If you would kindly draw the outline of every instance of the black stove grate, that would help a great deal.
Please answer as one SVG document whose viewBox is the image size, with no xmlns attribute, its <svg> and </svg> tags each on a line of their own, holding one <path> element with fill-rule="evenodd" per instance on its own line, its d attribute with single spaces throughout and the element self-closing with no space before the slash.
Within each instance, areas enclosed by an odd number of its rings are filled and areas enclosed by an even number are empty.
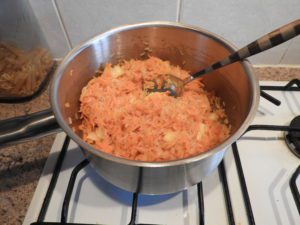
<svg viewBox="0 0 300 225">
<path fill-rule="evenodd" d="M 293 79 L 284 86 L 262 85 L 260 86 L 261 90 L 278 91 L 300 91 L 300 79 Z"/>
<path fill-rule="evenodd" d="M 272 103 L 278 106 L 282 103 L 280 101 L 264 91 L 300 91 L 300 80 L 298 79 L 293 79 L 284 86 L 277 86 L 261 85 L 260 88 L 260 96 L 266 99 Z"/>
<path fill-rule="evenodd" d="M 201 182 L 197 184 L 197 192 L 198 200 L 199 216 L 199 223 L 200 225 L 204 225 L 205 224 L 204 209 L 204 204 L 203 187 L 202 182 Z"/>
<path fill-rule="evenodd" d="M 47 210 L 59 175 L 68 145 L 70 140 L 67 136 L 63 146 L 53 173 L 53 177 L 52 178 L 38 218 L 38 222 L 32 223 L 32 225 L 88 225 L 90 224 L 72 223 L 67 223 L 68 213 L 69 206 L 71 197 L 73 192 L 74 186 L 76 179 L 78 173 L 89 164 L 89 161 L 86 159 L 77 165 L 72 171 L 68 185 L 63 203 L 60 222 L 43 222 Z M 223 160 L 219 167 L 219 174 L 222 184 L 224 192 L 224 196 L 226 203 L 226 207 L 229 221 L 231 225 L 235 225 L 232 206 L 226 174 L 224 163 Z M 202 182 L 197 184 L 197 190 L 199 213 L 199 225 L 205 225 L 204 212 L 204 202 L 203 189 Z M 127 225 L 159 225 L 157 224 L 137 224 L 136 220 L 138 205 L 138 201 L 139 193 L 133 193 L 132 204 L 132 209 L 130 221 Z"/>
<path fill-rule="evenodd" d="M 74 186 L 78 172 L 88 165 L 89 163 L 90 162 L 86 159 L 85 159 L 74 168 L 71 174 L 70 181 L 69 181 L 67 189 L 63 203 L 61 217 L 61 222 L 63 223 L 67 223 L 68 212 L 69 206 L 70 201 L 74 187 Z"/>
<path fill-rule="evenodd" d="M 61 150 L 53 172 L 53 176 L 52 177 L 47 191 L 41 208 L 37 221 L 40 222 L 44 221 L 45 217 L 51 198 L 57 182 L 62 166 L 70 141 L 70 138 L 67 136 L 65 139 L 64 143 Z"/>
<path fill-rule="evenodd" d="M 30 224 L 33 225 L 91 225 L 93 224 L 67 223 L 69 204 L 78 172 L 88 165 L 90 163 L 87 159 L 78 164 L 73 170 L 69 181 L 63 204 L 61 215 L 61 222 L 44 222 L 45 217 L 53 192 L 55 188 L 66 153 L 70 140 L 69 136 L 66 138 L 56 164 L 51 181 L 41 208 L 37 222 Z M 233 142 L 232 147 L 235 162 L 239 177 L 240 184 L 248 220 L 249 225 L 256 225 L 255 220 L 245 178 L 237 144 Z M 222 161 L 218 168 L 219 175 L 223 190 L 228 220 L 229 225 L 235 225 L 235 222 L 230 193 L 228 185 L 224 161 Z M 300 91 L 300 80 L 295 79 L 291 81 L 285 86 L 261 86 L 261 90 L 282 91 Z M 295 128 L 288 126 L 262 125 L 250 125 L 246 132 L 254 130 L 285 131 L 300 131 L 300 128 Z M 300 194 L 296 184 L 296 180 L 300 175 L 300 164 L 290 180 L 290 186 L 295 202 L 297 208 L 300 216 Z M 202 182 L 197 185 L 197 190 L 199 214 L 199 225 L 205 225 L 205 219 L 204 200 Z M 136 218 L 138 206 L 138 201 L 139 193 L 133 193 L 132 204 L 132 209 L 130 221 L 127 225 L 155 225 L 153 224 L 136 224 Z M 263 92 L 262 96 L 273 103 L 277 105 L 279 101 L 273 97 Z M 293 87 L 293 85 L 297 85 L 297 87 Z"/>
<path fill-rule="evenodd" d="M 236 166 L 237 167 L 237 171 L 239 176 L 239 180 L 246 209 L 246 210 L 248 221 L 250 225 L 254 225 L 255 223 L 255 221 L 253 213 L 250 199 L 246 182 L 244 174 L 240 157 L 238 152 L 238 148 L 236 143 L 233 143 L 232 148 Z"/>
<path fill-rule="evenodd" d="M 233 211 L 230 194 L 227 179 L 225 167 L 223 159 L 218 167 L 219 175 L 222 185 L 224 194 L 225 202 L 226 206 L 227 214 L 229 225 L 235 225 L 235 221 Z"/>
<path fill-rule="evenodd" d="M 292 178 L 290 180 L 290 188 L 294 198 L 296 206 L 297 206 L 297 209 L 300 216 L 300 193 L 298 188 L 297 187 L 296 181 L 297 179 L 300 175 L 300 164 L 299 166 L 296 170 L 292 176 Z"/>
</svg>

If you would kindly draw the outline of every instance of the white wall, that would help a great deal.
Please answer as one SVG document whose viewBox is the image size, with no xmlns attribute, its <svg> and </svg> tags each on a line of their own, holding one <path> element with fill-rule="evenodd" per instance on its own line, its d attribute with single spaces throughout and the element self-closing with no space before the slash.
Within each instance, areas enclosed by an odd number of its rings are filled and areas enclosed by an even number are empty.
<svg viewBox="0 0 300 225">
<path fill-rule="evenodd" d="M 197 25 L 207 29 L 220 35 L 240 47 L 271 31 L 284 24 L 300 18 L 300 0 L 225 0 L 214 0 L 210 1 L 204 0 L 182 0 L 183 2 L 180 17 L 181 22 Z M 300 64 L 300 37 L 297 37 L 292 40 L 266 52 L 256 56 L 252 57 L 251 61 L 256 64 Z"/>
<path fill-rule="evenodd" d="M 266 33 L 284 24 L 296 19 L 300 19 L 300 0 L 214 0 L 210 1 L 206 0 L 114 0 L 29 0 L 35 14 L 47 38 L 50 47 L 56 57 L 61 57 L 71 48 L 75 45 L 97 34 L 119 25 L 138 22 L 157 20 L 177 21 L 202 27 L 220 35 L 239 47 L 248 43 Z M 255 64 L 270 64 L 274 65 L 295 64 L 300 65 L 300 37 L 297 37 L 292 40 L 267 52 L 251 58 L 251 61 Z"/>
</svg>

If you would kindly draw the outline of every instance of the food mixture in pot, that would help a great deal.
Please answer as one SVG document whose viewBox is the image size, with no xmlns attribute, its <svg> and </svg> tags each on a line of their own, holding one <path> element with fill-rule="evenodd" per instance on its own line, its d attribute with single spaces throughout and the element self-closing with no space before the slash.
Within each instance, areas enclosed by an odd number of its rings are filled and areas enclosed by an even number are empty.
<svg viewBox="0 0 300 225">
<path fill-rule="evenodd" d="M 186 85 L 182 96 L 175 98 L 165 93 L 147 93 L 143 87 L 158 76 L 164 74 L 173 74 L 183 79 L 189 76 L 188 72 L 156 57 L 151 57 L 145 60 L 129 60 L 114 66 L 107 64 L 99 76 L 94 78 L 83 88 L 80 100 L 81 104 L 80 111 L 82 119 L 81 129 L 85 141 L 101 151 L 120 157 L 132 160 L 145 161 L 167 161 L 180 159 L 197 155 L 210 149 L 226 139 L 230 133 L 230 126 L 224 110 L 224 105 L 221 100 L 212 93 L 205 90 L 204 85 L 200 80 L 192 82 Z"/>
</svg>

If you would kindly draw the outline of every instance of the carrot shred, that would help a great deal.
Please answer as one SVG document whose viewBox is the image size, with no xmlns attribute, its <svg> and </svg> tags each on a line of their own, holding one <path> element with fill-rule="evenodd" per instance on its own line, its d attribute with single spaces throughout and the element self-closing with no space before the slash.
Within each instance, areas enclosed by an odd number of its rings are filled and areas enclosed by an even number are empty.
<svg viewBox="0 0 300 225">
<path fill-rule="evenodd" d="M 162 74 L 173 74 L 183 79 L 189 76 L 188 72 L 156 57 L 151 57 L 145 60 L 130 60 L 114 66 L 107 64 L 101 76 L 93 78 L 82 91 L 80 99 L 81 104 L 80 109 L 82 121 L 80 128 L 83 132 L 83 140 L 100 150 L 113 155 L 131 160 L 148 161 L 167 161 L 180 159 L 197 155 L 210 149 L 226 139 L 230 133 L 230 127 L 221 99 L 204 89 L 204 84 L 199 80 L 191 82 L 186 86 L 182 96 L 175 98 L 170 96 L 166 93 L 148 93 L 143 90 L 143 84 L 152 80 Z M 95 131 L 101 129 L 100 135 Z"/>
</svg>

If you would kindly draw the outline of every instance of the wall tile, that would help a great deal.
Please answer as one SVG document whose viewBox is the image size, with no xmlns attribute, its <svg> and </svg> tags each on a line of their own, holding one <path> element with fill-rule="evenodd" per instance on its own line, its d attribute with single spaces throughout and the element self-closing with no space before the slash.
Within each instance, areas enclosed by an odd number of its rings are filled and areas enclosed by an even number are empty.
<svg viewBox="0 0 300 225">
<path fill-rule="evenodd" d="M 286 1 L 278 0 L 263 0 L 262 2 L 262 6 L 265 10 L 265 14 L 267 15 L 268 19 L 270 22 L 270 29 L 276 29 L 276 27 L 280 26 L 286 23 L 290 22 L 294 20 L 299 19 L 300 13 L 300 1 L 298 0 L 284 0 Z"/>
<path fill-rule="evenodd" d="M 73 46 L 97 34 L 105 31 L 109 29 L 120 25 L 139 22 L 158 20 L 176 21 L 177 12 L 177 0 L 153 0 L 149 1 L 129 0 L 125 1 L 119 0 L 109 1 L 111 0 L 57 0 L 57 4 L 70 39 Z"/>
<path fill-rule="evenodd" d="M 23 49 L 28 50 L 37 46 L 45 46 L 47 45 L 42 32 L 35 17 L 32 9 L 26 0 L 13 0 L 15 1 L 7 0 L 2 0 L 0 3 L 0 41 L 11 43 Z"/>
<path fill-rule="evenodd" d="M 224 1 L 220 0 L 209 1 L 201 0 L 183 0 L 181 15 L 181 22 L 196 25 L 204 28 L 220 35 L 234 44 L 239 47 L 249 43 L 255 39 L 272 30 L 299 17 L 300 7 L 299 0 L 288 0 L 284 1 L 276 0 L 239 0 L 241 1 L 231 0 Z M 286 51 L 289 44 L 288 42 L 269 51 L 256 56 L 251 57 L 251 61 L 256 64 L 276 64 L 286 62 L 300 64 L 300 59 L 290 59 L 290 57 L 294 57 L 296 50 L 290 49 L 284 58 L 284 60 L 282 60 L 283 55 Z"/>
<path fill-rule="evenodd" d="M 270 22 L 270 30 L 276 29 L 276 28 L 292 21 L 300 18 L 300 0 L 284 0 L 286 1 L 278 0 L 263 0 L 263 6 Z M 279 64 L 289 64 L 300 65 L 300 37 L 297 37 L 284 44 L 289 49 L 284 49 L 284 53 L 280 56 Z M 272 54 L 272 50 L 270 50 L 271 55 Z M 282 46 L 278 46 L 279 49 Z"/>
<path fill-rule="evenodd" d="M 291 43 L 286 53 L 282 59 L 281 64 L 294 64 L 300 65 L 300 37 L 297 37 L 292 40 L 291 39 Z"/>
<path fill-rule="evenodd" d="M 46 40 L 49 47 L 54 57 L 59 58 L 63 57 L 70 49 L 69 45 L 62 26 L 60 22 L 60 19 L 55 8 L 53 0 L 29 0 L 31 6 Z"/>
<path fill-rule="evenodd" d="M 266 51 L 264 52 L 251 57 L 249 57 L 250 62 L 254 64 L 260 64 L 273 65 L 277 65 L 281 63 L 283 56 L 285 53 L 291 41 L 289 41 L 287 42 L 282 44 Z"/>
</svg>

